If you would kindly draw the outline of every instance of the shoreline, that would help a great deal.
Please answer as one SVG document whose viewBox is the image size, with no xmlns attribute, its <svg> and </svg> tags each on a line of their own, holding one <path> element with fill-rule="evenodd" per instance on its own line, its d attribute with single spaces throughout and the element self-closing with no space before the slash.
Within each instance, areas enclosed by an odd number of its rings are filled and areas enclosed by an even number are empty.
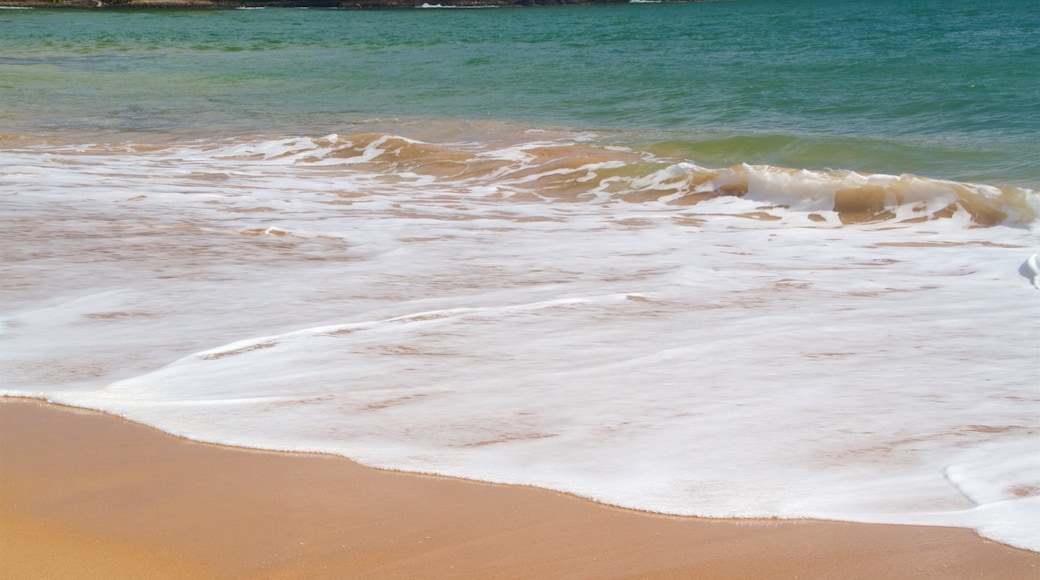
<svg viewBox="0 0 1040 580">
<path fill-rule="evenodd" d="M 711 520 L 651 514 L 607 506 L 553 491 L 371 469 L 335 456 L 251 450 L 189 441 L 110 415 L 31 400 L 0 397 L 0 565 L 6 578 L 58 577 L 73 569 L 79 577 L 172 577 L 366 577 L 637 578 L 831 577 L 854 578 L 943 576 L 997 578 L 1035 578 L 1040 568 L 1040 555 L 981 538 L 968 529 L 796 520 Z"/>
</svg>

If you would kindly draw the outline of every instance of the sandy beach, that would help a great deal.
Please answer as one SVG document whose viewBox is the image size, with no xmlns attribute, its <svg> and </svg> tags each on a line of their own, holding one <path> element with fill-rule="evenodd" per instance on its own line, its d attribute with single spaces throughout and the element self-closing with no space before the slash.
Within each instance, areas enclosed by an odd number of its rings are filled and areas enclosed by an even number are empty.
<svg viewBox="0 0 1040 580">
<path fill-rule="evenodd" d="M 1038 578 L 1040 555 L 988 541 L 965 529 L 873 525 L 808 521 L 730 521 L 667 517 L 612 508 L 555 492 L 375 470 L 336 457 L 253 451 L 186 441 L 115 417 L 31 401 L 0 398 L 0 574 L 5 578 L 644 578 Z"/>
</svg>

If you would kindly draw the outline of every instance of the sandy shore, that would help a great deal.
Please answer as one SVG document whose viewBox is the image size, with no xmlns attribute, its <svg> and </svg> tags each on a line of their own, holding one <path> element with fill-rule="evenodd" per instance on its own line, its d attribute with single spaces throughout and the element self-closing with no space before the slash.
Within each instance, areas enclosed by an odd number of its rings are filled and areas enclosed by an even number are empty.
<svg viewBox="0 0 1040 580">
<path fill-rule="evenodd" d="M 336 457 L 251 451 L 190 442 L 110 416 L 16 399 L 0 399 L 0 575 L 4 578 L 478 578 L 1040 578 L 1040 554 L 1014 549 L 979 538 L 971 530 L 804 521 L 722 521 L 658 516 L 607 507 L 555 492 L 373 470 Z"/>
</svg>

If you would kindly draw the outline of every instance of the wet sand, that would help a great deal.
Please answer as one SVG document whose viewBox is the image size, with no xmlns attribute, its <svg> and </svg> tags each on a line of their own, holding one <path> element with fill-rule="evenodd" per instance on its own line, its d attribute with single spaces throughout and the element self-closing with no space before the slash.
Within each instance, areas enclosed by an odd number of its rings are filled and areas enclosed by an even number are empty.
<svg viewBox="0 0 1040 580">
<path fill-rule="evenodd" d="M 810 521 L 730 521 L 660 516 L 608 507 L 551 491 L 373 470 L 336 457 L 253 451 L 191 442 L 107 415 L 22 400 L 0 398 L 0 578 L 853 578 L 1040 578 L 1040 555 L 985 540 L 966 529 L 875 525 Z"/>
</svg>

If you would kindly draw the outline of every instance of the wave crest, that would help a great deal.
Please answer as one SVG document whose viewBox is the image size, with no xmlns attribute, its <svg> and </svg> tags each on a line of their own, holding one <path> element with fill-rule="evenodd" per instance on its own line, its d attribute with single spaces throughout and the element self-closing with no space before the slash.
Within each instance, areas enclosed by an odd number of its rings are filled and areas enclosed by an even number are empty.
<svg viewBox="0 0 1040 580">
<path fill-rule="evenodd" d="M 792 219 L 801 223 L 831 225 L 892 223 L 907 224 L 950 218 L 968 227 L 1027 226 L 1040 220 L 1040 191 L 1021 187 L 967 183 L 908 174 L 900 175 L 876 174 L 844 170 L 819 170 L 743 164 L 720 168 L 705 168 L 690 160 L 667 158 L 631 148 L 598 144 L 587 138 L 568 138 L 554 135 L 544 140 L 530 140 L 530 133 L 494 142 L 429 143 L 394 134 L 370 133 L 221 143 L 193 144 L 175 151 L 180 159 L 201 157 L 319 170 L 334 176 L 337 171 L 363 176 L 391 186 L 428 187 L 453 194 L 524 201 L 658 204 L 704 214 L 726 213 L 766 219 Z M 78 149 L 75 153 L 162 154 L 162 147 L 125 146 L 107 147 L 103 151 Z"/>
</svg>

